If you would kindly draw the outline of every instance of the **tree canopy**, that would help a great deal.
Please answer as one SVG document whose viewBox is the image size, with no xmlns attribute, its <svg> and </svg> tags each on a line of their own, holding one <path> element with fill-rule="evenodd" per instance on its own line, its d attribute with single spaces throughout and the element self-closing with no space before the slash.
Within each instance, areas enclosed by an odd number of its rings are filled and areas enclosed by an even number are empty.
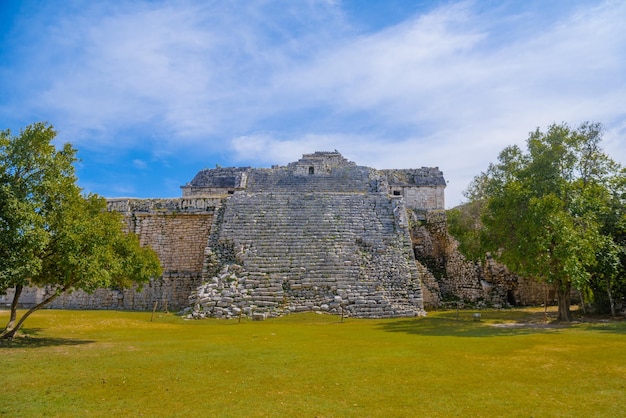
<svg viewBox="0 0 626 418">
<path fill-rule="evenodd" d="M 51 125 L 36 122 L 22 130 L 16 137 L 8 130 L 0 133 L 0 292 L 15 288 L 10 319 L 1 336 L 11 338 L 31 313 L 44 306 L 64 292 L 81 289 L 89 292 L 101 287 L 127 287 L 133 284 L 140 284 L 161 274 L 159 261 L 153 250 L 140 246 L 138 238 L 133 234 L 124 231 L 121 213 L 106 211 L 106 201 L 95 194 L 83 195 L 75 175 L 76 150 L 68 143 L 57 149 L 53 143 L 56 133 Z M 22 289 L 26 286 L 49 286 L 55 290 L 43 302 L 28 310 L 18 322 L 16 312 Z"/>
<path fill-rule="evenodd" d="M 601 150 L 602 126 L 596 123 L 585 123 L 573 130 L 566 124 L 551 125 L 545 133 L 538 129 L 529 135 L 526 152 L 516 146 L 508 146 L 499 154 L 498 161 L 475 178 L 466 192 L 469 202 L 465 211 L 450 211 L 450 232 L 460 240 L 460 250 L 475 260 L 488 252 L 515 273 L 535 278 L 555 286 L 560 320 L 571 321 L 570 296 L 572 288 L 586 289 L 601 276 L 610 281 L 624 272 L 624 200 L 626 196 L 624 185 L 625 171 Z"/>
</svg>

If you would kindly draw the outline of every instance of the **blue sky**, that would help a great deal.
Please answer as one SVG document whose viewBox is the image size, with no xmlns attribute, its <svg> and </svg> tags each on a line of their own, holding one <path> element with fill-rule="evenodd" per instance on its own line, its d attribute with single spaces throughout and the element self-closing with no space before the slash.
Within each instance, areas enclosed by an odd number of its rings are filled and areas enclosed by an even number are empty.
<svg viewBox="0 0 626 418">
<path fill-rule="evenodd" d="M 104 1 L 1 0 L 0 5 L 0 128 L 15 131 L 35 121 L 46 121 L 57 127 L 59 142 L 71 142 L 79 150 L 78 181 L 85 190 L 106 196 L 175 197 L 199 169 L 220 165 L 265 167 L 297 160 L 303 153 L 336 149 L 355 163 L 382 169 L 439 166 L 448 181 L 447 207 L 461 203 L 463 189 L 509 144 L 523 145 L 530 131 L 563 121 L 575 126 L 585 121 L 601 122 L 605 126 L 604 147 L 613 159 L 626 164 L 626 2 L 569 0 L 485 1 L 244 0 Z"/>
</svg>

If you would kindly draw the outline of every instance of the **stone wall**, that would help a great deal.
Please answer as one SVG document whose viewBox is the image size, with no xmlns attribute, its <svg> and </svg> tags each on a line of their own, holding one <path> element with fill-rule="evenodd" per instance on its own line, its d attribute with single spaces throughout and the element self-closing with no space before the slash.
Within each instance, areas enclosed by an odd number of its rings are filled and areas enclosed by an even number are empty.
<svg viewBox="0 0 626 418">
<path fill-rule="evenodd" d="M 402 187 L 401 195 L 402 195 L 406 203 L 407 207 L 414 209 L 429 210 L 436 210 L 445 207 L 444 188 L 440 186 L 435 187 Z"/>
<path fill-rule="evenodd" d="M 285 193 L 300 194 L 321 192 L 344 193 L 382 193 L 387 195 L 387 187 L 385 178 L 377 171 L 367 167 L 351 166 L 333 168 L 329 173 L 310 175 L 296 175 L 291 168 L 284 167 L 271 169 L 258 169 L 250 173 L 246 190 L 250 192 Z"/>
<path fill-rule="evenodd" d="M 204 197 L 191 197 L 172 199 L 109 199 L 108 209 L 123 213 L 127 230 L 134 232 L 139 236 L 141 244 L 153 248 L 159 257 L 163 271 L 163 275 L 150 281 L 140 289 L 99 289 L 91 294 L 79 290 L 72 293 L 61 295 L 48 306 L 54 308 L 81 309 L 110 309 L 151 310 L 156 302 L 161 309 L 177 310 L 188 306 L 189 295 L 201 284 L 205 258 L 204 253 L 209 236 L 214 213 L 221 204 L 221 199 Z M 53 290 L 49 288 L 27 288 L 22 298 L 22 306 L 32 306 L 45 298 Z M 9 293 L 0 299 L 0 303 L 9 303 L 13 294 Z"/>
<path fill-rule="evenodd" d="M 446 184 L 443 174 L 437 167 L 423 167 L 419 169 L 406 169 L 384 170 L 380 171 L 386 176 L 389 189 L 389 194 L 393 196 L 401 196 L 404 200 L 407 207 L 414 210 L 422 211 L 441 210 L 445 208 L 445 197 L 444 192 Z"/>
<path fill-rule="evenodd" d="M 131 230 L 140 237 L 140 243 L 144 246 L 150 246 L 158 254 L 164 274 L 168 274 L 180 272 L 185 273 L 202 273 L 204 258 L 204 251 L 209 234 L 213 213 L 171 213 L 167 214 L 149 213 L 133 213 L 130 218 Z"/>
<path fill-rule="evenodd" d="M 209 213 L 213 213 L 217 207 L 221 204 L 221 198 L 208 196 L 190 196 L 192 197 L 153 199 L 117 198 L 107 199 L 107 204 L 108 210 L 116 211 L 126 215 L 132 216 L 132 214 L 144 213 L 157 214 L 179 214 L 184 213 L 188 214 Z"/>
</svg>

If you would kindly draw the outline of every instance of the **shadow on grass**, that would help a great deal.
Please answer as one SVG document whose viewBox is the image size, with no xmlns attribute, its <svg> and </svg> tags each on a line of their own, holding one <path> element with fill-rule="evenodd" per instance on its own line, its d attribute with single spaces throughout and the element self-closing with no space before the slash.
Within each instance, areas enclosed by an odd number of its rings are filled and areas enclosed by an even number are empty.
<svg viewBox="0 0 626 418">
<path fill-rule="evenodd" d="M 32 328 L 30 329 L 25 329 L 23 334 L 20 335 L 8 340 L 0 339 L 0 349 L 38 348 L 44 347 L 63 346 L 71 346 L 89 344 L 95 342 L 90 340 L 83 340 L 67 338 L 45 337 L 37 337 L 36 334 L 42 330 L 38 328 Z"/>
<path fill-rule="evenodd" d="M 587 330 L 604 333 L 626 334 L 626 322 L 622 320 L 620 321 L 601 321 L 593 323 L 585 323 L 584 325 Z"/>
<path fill-rule="evenodd" d="M 509 324 L 497 324 L 493 325 L 482 322 L 477 322 L 444 318 L 420 318 L 412 320 L 405 320 L 383 323 L 380 327 L 387 332 L 398 332 L 417 335 L 430 336 L 480 337 L 515 336 L 558 331 L 559 327 L 548 324 L 545 326 L 539 326 L 532 324 L 521 324 L 517 323 Z"/>
</svg>

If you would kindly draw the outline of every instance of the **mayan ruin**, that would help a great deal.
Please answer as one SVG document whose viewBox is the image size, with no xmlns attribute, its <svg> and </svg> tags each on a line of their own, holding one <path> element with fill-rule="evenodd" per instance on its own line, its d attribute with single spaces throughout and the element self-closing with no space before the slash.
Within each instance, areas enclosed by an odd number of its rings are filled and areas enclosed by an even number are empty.
<svg viewBox="0 0 626 418">
<path fill-rule="evenodd" d="M 155 304 L 161 309 L 186 312 L 192 317 L 232 318 L 240 315 L 266 317 L 304 311 L 314 311 L 368 318 L 418 316 L 449 301 L 463 301 L 490 306 L 507 306 L 539 302 L 544 288 L 509 274 L 500 266 L 488 265 L 483 268 L 468 262 L 457 252 L 446 230 L 444 193 L 446 184 L 442 171 L 437 168 L 379 170 L 358 165 L 335 151 L 308 154 L 288 165 L 269 168 L 215 168 L 202 170 L 188 183 L 181 187 L 183 197 L 167 199 L 109 199 L 109 209 L 123 213 L 127 228 L 158 253 L 164 274 L 141 289 L 100 289 L 91 294 L 79 291 L 61 296 L 52 303 L 52 308 L 152 310 Z M 40 301 L 50 289 L 30 289 L 22 296 L 25 304 Z"/>
</svg>

